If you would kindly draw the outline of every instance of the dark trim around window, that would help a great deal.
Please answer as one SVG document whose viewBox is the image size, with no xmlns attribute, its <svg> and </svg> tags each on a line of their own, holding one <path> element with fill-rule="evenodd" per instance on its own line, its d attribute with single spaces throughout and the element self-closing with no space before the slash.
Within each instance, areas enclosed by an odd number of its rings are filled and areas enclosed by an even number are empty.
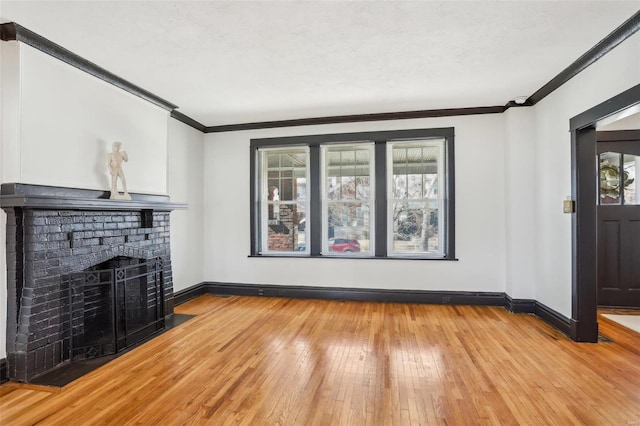
<svg viewBox="0 0 640 426">
<path fill-rule="evenodd" d="M 309 146 L 309 197 L 310 209 L 309 216 L 310 236 L 309 255 L 294 256 L 289 253 L 283 253 L 282 257 L 302 257 L 344 258 L 345 256 L 325 256 L 321 255 L 322 245 L 322 210 L 320 146 L 327 143 L 349 143 L 365 141 L 375 142 L 375 190 L 376 194 L 375 215 L 375 256 L 360 256 L 346 257 L 350 259 L 361 258 L 366 259 L 379 258 L 388 259 L 387 254 L 387 210 L 386 143 L 390 141 L 439 137 L 445 139 L 445 173 L 447 177 L 445 200 L 446 229 L 445 236 L 445 257 L 434 258 L 410 256 L 393 256 L 394 259 L 455 260 L 455 192 L 454 127 L 442 128 L 399 130 L 330 134 L 251 139 L 250 144 L 250 199 L 251 257 L 281 257 L 277 254 L 260 255 L 260 216 L 258 198 L 259 191 L 257 179 L 258 149 L 268 147 Z"/>
</svg>

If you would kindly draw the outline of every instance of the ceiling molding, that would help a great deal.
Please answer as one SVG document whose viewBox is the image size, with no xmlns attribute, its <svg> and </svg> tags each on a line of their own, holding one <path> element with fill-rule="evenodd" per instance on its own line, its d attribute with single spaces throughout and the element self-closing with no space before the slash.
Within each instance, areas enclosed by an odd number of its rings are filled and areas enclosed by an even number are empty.
<svg viewBox="0 0 640 426">
<path fill-rule="evenodd" d="M 195 129 L 205 133 L 206 127 L 202 124 L 188 116 L 180 112 L 176 109 L 171 111 L 170 116 Z"/>
<path fill-rule="evenodd" d="M 213 133 L 262 129 L 288 127 L 332 124 L 362 122 L 397 120 L 423 118 L 486 114 L 492 114 L 501 113 L 506 110 L 506 106 L 490 106 L 488 107 L 456 108 L 383 113 L 365 114 L 319 117 L 288 120 L 245 123 L 232 125 L 210 126 L 206 128 L 205 133 Z"/>
<path fill-rule="evenodd" d="M 592 64 L 601 58 L 614 48 L 640 30 L 640 10 L 580 57 L 537 91 L 526 100 L 533 105 L 534 105 Z"/>
<path fill-rule="evenodd" d="M 0 36 L 3 41 L 18 41 L 26 44 L 108 83 L 126 91 L 168 111 L 174 110 L 177 106 L 138 86 L 120 77 L 76 54 L 20 25 L 13 22 L 0 24 Z"/>
<path fill-rule="evenodd" d="M 503 106 L 495 106 L 425 110 L 333 116 L 232 124 L 227 125 L 207 126 L 176 110 L 177 106 L 83 58 L 76 54 L 13 22 L 0 24 L 0 39 L 6 41 L 20 41 L 111 84 L 150 102 L 170 112 L 172 117 L 204 133 L 214 133 L 300 126 L 393 120 L 504 113 L 508 108 L 533 106 L 637 32 L 640 28 L 640 10 L 533 94 L 522 105 L 511 101 Z"/>
</svg>

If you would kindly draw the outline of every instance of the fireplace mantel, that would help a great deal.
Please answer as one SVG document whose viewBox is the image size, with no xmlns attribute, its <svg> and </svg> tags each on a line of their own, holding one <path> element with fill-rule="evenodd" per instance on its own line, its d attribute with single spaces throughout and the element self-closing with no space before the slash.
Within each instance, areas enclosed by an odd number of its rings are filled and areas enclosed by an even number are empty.
<svg viewBox="0 0 640 426">
<path fill-rule="evenodd" d="M 188 208 L 186 204 L 178 203 L 171 203 L 168 195 L 142 194 L 131 193 L 132 200 L 109 200 L 109 191 L 92 190 L 17 183 L 6 183 L 1 185 L 0 196 L 0 205 L 3 209 L 16 207 L 21 208 L 71 210 L 129 211 L 151 210 L 160 211 L 169 211 Z"/>
</svg>

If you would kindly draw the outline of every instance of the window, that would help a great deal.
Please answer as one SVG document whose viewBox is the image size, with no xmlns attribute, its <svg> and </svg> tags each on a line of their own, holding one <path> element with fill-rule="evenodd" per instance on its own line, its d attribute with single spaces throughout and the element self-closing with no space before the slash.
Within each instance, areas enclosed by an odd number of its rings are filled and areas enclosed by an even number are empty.
<svg viewBox="0 0 640 426">
<path fill-rule="evenodd" d="M 251 140 L 251 238 L 251 256 L 288 255 L 312 257 L 336 257 L 443 259 L 455 259 L 455 219 L 453 128 L 443 128 L 258 139 Z"/>
<path fill-rule="evenodd" d="M 371 254 L 372 245 L 370 239 L 372 232 L 372 223 L 374 194 L 371 190 L 373 180 L 371 162 L 373 158 L 373 143 L 362 143 L 355 145 L 331 145 L 322 147 L 324 167 L 323 214 L 323 254 L 350 255 L 357 253 L 362 254 Z"/>
<path fill-rule="evenodd" d="M 599 193 L 599 205 L 640 205 L 640 200 L 637 190 L 637 172 L 640 167 L 640 156 L 625 152 L 607 152 L 599 153 L 599 174 L 600 178 Z"/>
<path fill-rule="evenodd" d="M 441 243 L 439 230 L 444 228 L 443 223 L 444 197 L 445 190 L 442 186 L 445 176 L 443 167 L 444 139 L 432 139 L 434 140 L 393 142 L 387 143 L 388 177 L 388 205 L 389 255 L 431 255 L 442 256 L 444 247 Z"/>
<path fill-rule="evenodd" d="M 261 228 L 262 253 L 287 253 L 306 252 L 306 240 L 305 213 L 308 209 L 307 183 L 308 161 L 308 148 L 260 150 L 262 170 L 260 193 L 260 205 L 261 215 L 264 219 Z"/>
</svg>

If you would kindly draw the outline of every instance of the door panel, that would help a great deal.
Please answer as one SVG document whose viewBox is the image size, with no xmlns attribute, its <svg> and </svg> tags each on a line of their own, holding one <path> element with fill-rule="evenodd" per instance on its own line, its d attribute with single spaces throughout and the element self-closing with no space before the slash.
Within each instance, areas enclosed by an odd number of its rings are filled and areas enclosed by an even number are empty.
<svg viewBox="0 0 640 426">
<path fill-rule="evenodd" d="M 633 220 L 630 224 L 630 238 L 632 242 L 630 249 L 631 266 L 630 277 L 630 290 L 637 292 L 636 299 L 640 298 L 640 242 L 640 220 Z"/>
<path fill-rule="evenodd" d="M 617 291 L 620 287 L 620 270 L 619 265 L 620 249 L 620 222 L 617 220 L 610 220 L 602 219 L 601 223 L 599 239 L 599 253 L 601 258 L 599 264 L 599 278 L 600 286 L 603 290 L 610 291 Z"/>
<path fill-rule="evenodd" d="M 603 205 L 598 207 L 598 303 L 602 306 L 633 307 L 640 307 L 640 205 Z"/>
<path fill-rule="evenodd" d="M 604 138 L 599 131 L 597 148 L 599 167 L 599 203 L 597 210 L 598 295 L 598 305 L 603 306 L 640 308 L 640 195 L 636 188 L 640 188 L 636 181 L 640 174 L 640 138 L 635 131 L 634 138 L 629 138 L 630 132 L 626 132 L 623 137 L 616 137 L 616 132 L 608 132 Z"/>
</svg>

